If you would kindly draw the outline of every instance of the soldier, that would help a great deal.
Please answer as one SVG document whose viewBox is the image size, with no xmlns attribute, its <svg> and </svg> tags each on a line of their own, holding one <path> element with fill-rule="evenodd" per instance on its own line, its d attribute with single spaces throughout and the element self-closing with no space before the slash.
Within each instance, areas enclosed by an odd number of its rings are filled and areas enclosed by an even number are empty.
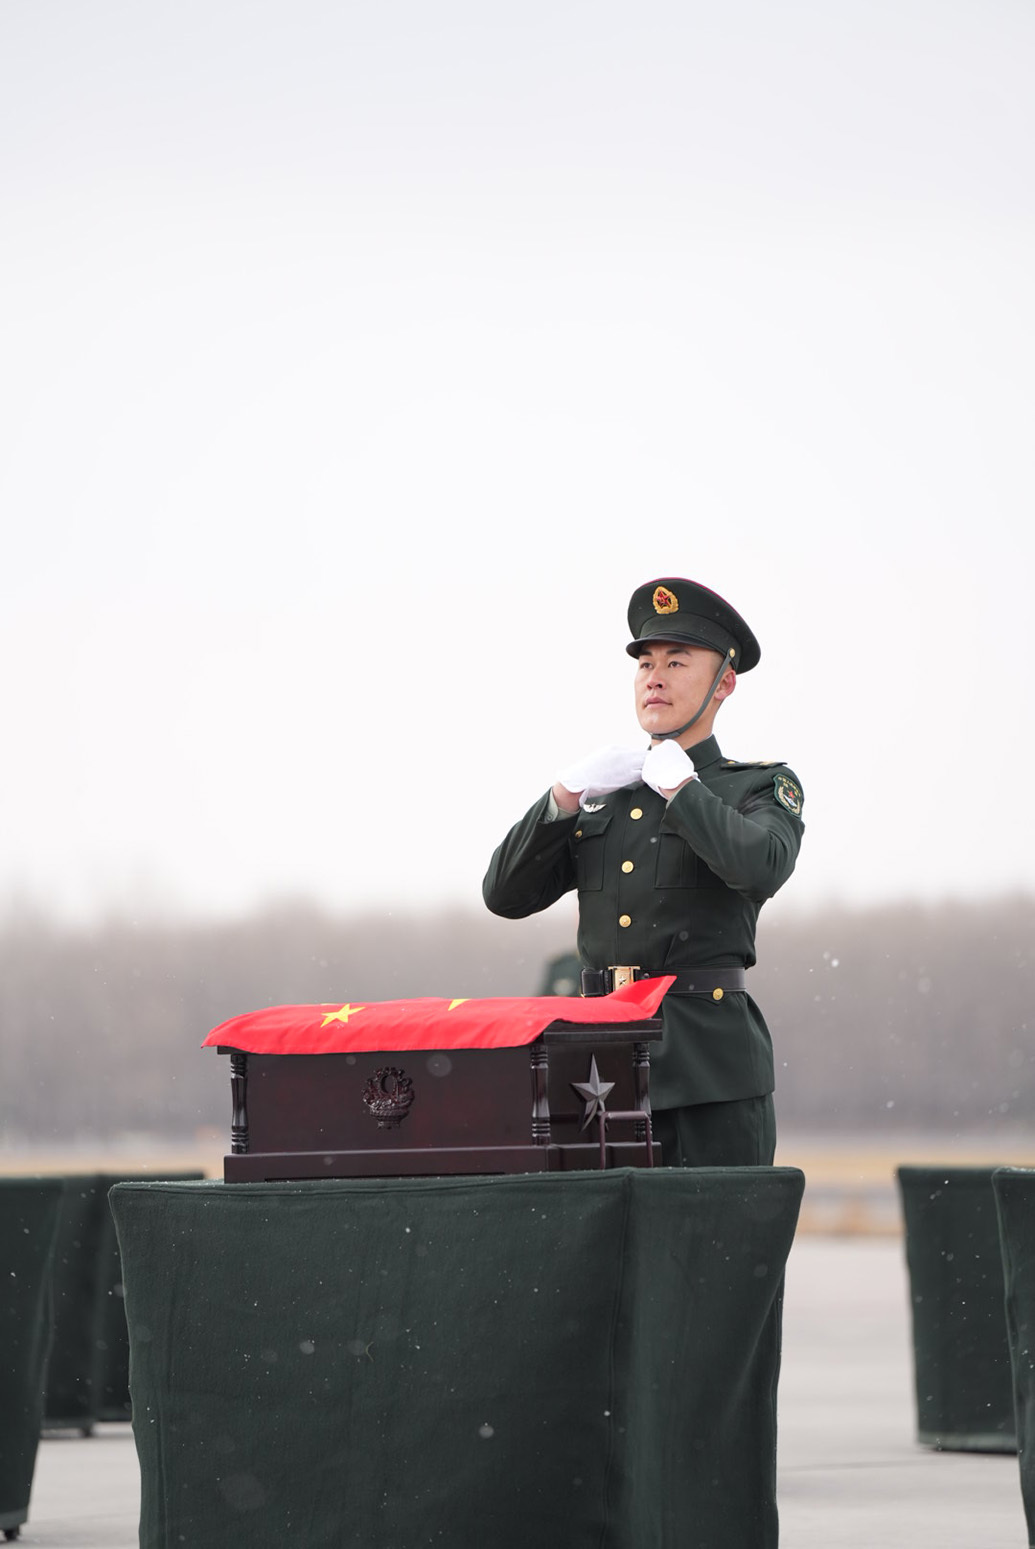
<svg viewBox="0 0 1035 1549">
<path fill-rule="evenodd" d="M 746 972 L 755 962 L 755 928 L 760 907 L 791 875 L 801 842 L 803 793 L 795 774 L 783 763 L 744 763 L 724 758 L 712 731 L 717 712 L 736 687 L 737 675 L 757 665 L 761 649 L 742 617 L 718 595 L 693 580 L 666 577 L 637 587 L 629 604 L 630 654 L 636 658 L 635 701 L 639 725 L 650 737 L 649 746 L 603 748 L 561 773 L 554 785 L 511 830 L 493 856 L 482 888 L 487 907 L 498 915 L 518 919 L 547 908 L 572 888 L 578 889 L 582 994 L 604 994 L 633 978 L 676 974 L 662 1005 L 663 1041 L 652 1046 L 651 1085 L 654 1130 L 667 1166 L 772 1165 L 775 1149 L 772 1043 L 762 1013 L 747 991 Z"/>
</svg>

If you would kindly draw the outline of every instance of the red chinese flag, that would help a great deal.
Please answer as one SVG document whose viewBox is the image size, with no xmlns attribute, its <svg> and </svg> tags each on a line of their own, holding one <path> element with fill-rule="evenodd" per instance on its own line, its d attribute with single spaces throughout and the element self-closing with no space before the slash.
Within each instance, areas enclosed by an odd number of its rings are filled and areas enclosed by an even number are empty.
<svg viewBox="0 0 1035 1549">
<path fill-rule="evenodd" d="M 674 975 L 641 980 L 601 997 L 525 997 L 452 1000 L 425 998 L 392 1001 L 271 1007 L 232 1018 L 211 1031 L 202 1046 L 223 1046 L 251 1053 L 272 1054 L 346 1053 L 510 1047 L 528 1044 L 553 1022 L 596 1025 L 618 1025 L 653 1017 Z"/>
</svg>

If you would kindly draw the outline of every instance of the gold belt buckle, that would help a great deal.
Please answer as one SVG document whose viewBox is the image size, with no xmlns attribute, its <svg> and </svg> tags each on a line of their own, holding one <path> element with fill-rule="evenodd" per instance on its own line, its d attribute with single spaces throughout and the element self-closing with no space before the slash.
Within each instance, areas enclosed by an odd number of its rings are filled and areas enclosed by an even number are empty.
<svg viewBox="0 0 1035 1549">
<path fill-rule="evenodd" d="M 612 988 L 616 990 L 634 982 L 634 976 L 640 965 L 609 965 L 609 970 L 612 975 Z"/>
</svg>

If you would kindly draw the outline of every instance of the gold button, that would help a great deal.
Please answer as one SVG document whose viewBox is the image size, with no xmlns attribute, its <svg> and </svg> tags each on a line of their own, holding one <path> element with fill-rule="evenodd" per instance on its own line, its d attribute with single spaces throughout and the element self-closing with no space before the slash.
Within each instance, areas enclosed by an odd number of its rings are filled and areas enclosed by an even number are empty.
<svg viewBox="0 0 1035 1549">
<path fill-rule="evenodd" d="M 577 839 L 581 839 L 583 830 L 579 830 L 575 831 L 574 837 Z"/>
<path fill-rule="evenodd" d="M 628 860 L 622 863 L 621 870 L 625 873 L 629 873 L 633 871 L 634 867 L 634 863 Z"/>
<path fill-rule="evenodd" d="M 621 927 L 625 928 L 630 926 L 632 922 L 631 917 L 626 914 L 622 914 L 619 918 L 618 922 Z"/>
<path fill-rule="evenodd" d="M 724 992 L 722 988 L 717 988 L 713 990 L 712 995 L 713 1000 L 717 1002 L 722 1000 L 724 997 Z"/>
<path fill-rule="evenodd" d="M 642 809 L 636 807 L 631 810 L 630 817 L 633 820 L 639 820 L 642 816 Z"/>
</svg>

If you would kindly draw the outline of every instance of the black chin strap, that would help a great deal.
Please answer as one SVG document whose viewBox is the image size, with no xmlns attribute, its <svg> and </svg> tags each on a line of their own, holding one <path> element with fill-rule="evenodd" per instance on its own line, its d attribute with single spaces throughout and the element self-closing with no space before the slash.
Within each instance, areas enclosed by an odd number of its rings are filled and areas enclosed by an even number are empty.
<svg viewBox="0 0 1035 1549">
<path fill-rule="evenodd" d="M 712 683 L 695 715 L 683 726 L 673 731 L 665 732 L 651 732 L 651 742 L 676 739 L 696 724 L 709 705 L 726 671 L 730 666 L 735 655 L 735 649 L 730 647 Z"/>
</svg>

